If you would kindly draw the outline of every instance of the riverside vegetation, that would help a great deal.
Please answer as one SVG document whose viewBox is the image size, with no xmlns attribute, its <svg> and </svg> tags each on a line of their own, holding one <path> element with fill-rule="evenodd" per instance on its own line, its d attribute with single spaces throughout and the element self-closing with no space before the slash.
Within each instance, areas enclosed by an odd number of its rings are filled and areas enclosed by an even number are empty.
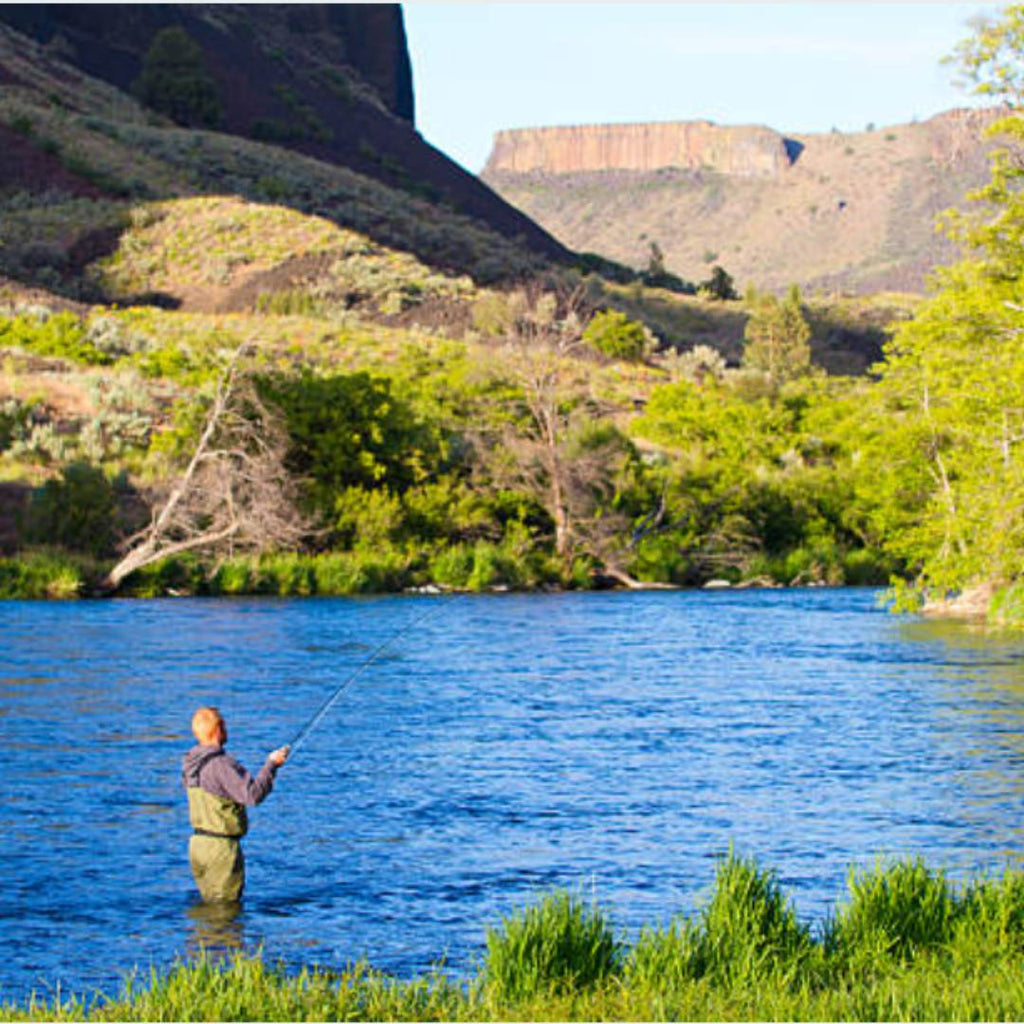
<svg viewBox="0 0 1024 1024">
<path fill-rule="evenodd" d="M 484 956 L 469 981 L 452 980 L 440 966 L 425 978 L 401 981 L 381 974 L 362 962 L 343 969 L 305 968 L 296 973 L 266 963 L 258 956 L 204 957 L 143 980 L 131 978 L 118 998 L 60 997 L 0 1008 L 6 1020 L 662 1020 L 666 1019 L 769 1020 L 1018 1020 L 1024 1010 L 1024 875 L 1015 871 L 957 886 L 919 861 L 894 862 L 850 875 L 848 894 L 831 917 L 815 929 L 801 920 L 772 872 L 732 852 L 719 863 L 711 896 L 695 915 L 644 928 L 629 942 L 600 906 L 567 892 L 553 892 L 487 930 Z"/>
<path fill-rule="evenodd" d="M 3 400 L 0 411 L 1 595 L 67 597 L 113 586 L 130 594 L 342 594 L 428 586 L 463 588 L 731 583 L 892 583 L 900 608 L 981 588 L 1004 620 L 1018 619 L 1024 528 L 1021 523 L 1024 375 L 1020 170 L 1012 155 L 1024 137 L 1016 106 L 997 127 L 1005 143 L 974 211 L 947 218 L 968 255 L 938 273 L 932 298 L 833 303 L 791 290 L 785 300 L 748 288 L 743 300 L 683 295 L 600 277 L 601 260 L 556 267 L 442 207 L 318 161 L 216 133 L 176 128 L 109 87 L 55 78 L 0 94 L 0 117 L 23 138 L 87 178 L 104 196 L 11 194 L 3 200 Z M 1016 105 L 1020 9 L 1011 6 L 992 30 L 964 43 L 959 59 L 983 89 Z M 888 342 L 872 376 L 825 373 L 832 331 L 882 308 Z M 185 479 L 193 489 L 163 525 L 156 520 Z M 129 164 L 146 173 L 146 184 L 120 178 Z M 127 549 L 137 556 L 123 577 L 114 567 Z M 252 476 L 257 446 L 263 478 Z"/>
</svg>

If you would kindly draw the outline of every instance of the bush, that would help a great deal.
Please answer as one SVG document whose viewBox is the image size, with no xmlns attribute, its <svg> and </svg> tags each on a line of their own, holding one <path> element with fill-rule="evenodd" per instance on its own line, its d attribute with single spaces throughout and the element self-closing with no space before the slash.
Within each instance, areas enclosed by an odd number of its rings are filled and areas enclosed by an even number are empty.
<svg viewBox="0 0 1024 1024">
<path fill-rule="evenodd" d="M 182 125 L 216 127 L 221 120 L 222 104 L 215 80 L 204 67 L 202 50 L 180 26 L 172 26 L 158 31 L 143 59 L 142 72 L 132 84 L 131 91 L 141 102 Z"/>
<path fill-rule="evenodd" d="M 24 441 L 31 435 L 33 426 L 41 422 L 41 412 L 36 404 L 22 402 L 15 397 L 0 403 L 0 453 L 5 452 L 15 441 Z"/>
<path fill-rule="evenodd" d="M 114 488 L 101 469 L 89 463 L 77 462 L 64 468 L 60 479 L 51 480 L 33 493 L 27 514 L 25 534 L 29 542 L 54 544 L 73 550 L 100 556 L 110 553 L 114 544 L 116 499 Z"/>
<path fill-rule="evenodd" d="M 490 996 L 502 1004 L 591 986 L 615 974 L 620 966 L 621 948 L 608 921 L 600 909 L 566 893 L 553 893 L 544 897 L 540 903 L 503 919 L 501 928 L 486 930 L 486 954 L 482 972 L 482 985 Z"/>
<path fill-rule="evenodd" d="M 152 598 L 172 594 L 177 596 L 203 593 L 206 589 L 206 567 L 199 556 L 191 551 L 183 554 L 169 557 L 138 569 L 127 578 L 122 590 L 135 597 Z"/>
<path fill-rule="evenodd" d="M 21 557 L 0 559 L 0 599 L 67 599 L 79 596 L 85 583 L 87 568 L 84 564 L 70 558 L 66 554 L 43 550 L 30 553 Z"/>
<path fill-rule="evenodd" d="M 715 265 L 712 270 L 710 278 L 700 283 L 697 288 L 698 293 L 719 301 L 726 301 L 737 300 L 739 296 L 735 288 L 733 278 L 720 266 Z"/>
<path fill-rule="evenodd" d="M 368 489 L 361 487 L 351 487 L 344 490 L 335 501 L 335 529 L 339 544 L 346 548 L 377 549 L 388 545 L 397 539 L 404 523 L 404 515 L 401 499 L 382 488 Z"/>
<path fill-rule="evenodd" d="M 1016 581 L 997 590 L 993 596 L 989 612 L 989 619 L 1002 625 L 1024 626 L 1024 581 Z"/>
<path fill-rule="evenodd" d="M 114 360 L 109 353 L 101 350 L 87 338 L 87 332 L 81 320 L 71 312 L 42 316 L 26 315 L 15 317 L 0 317 L 0 347 L 21 348 L 39 355 L 57 357 L 92 365 L 110 364 Z"/>
<path fill-rule="evenodd" d="M 643 324 L 628 319 L 626 315 L 616 310 L 607 310 L 596 314 L 583 332 L 583 339 L 603 354 L 611 358 L 629 361 L 640 361 L 652 346 L 653 338 Z"/>
<path fill-rule="evenodd" d="M 843 578 L 845 584 L 852 586 L 886 585 L 896 569 L 891 561 L 882 553 L 871 549 L 859 548 L 845 552 L 842 558 Z"/>
<path fill-rule="evenodd" d="M 473 571 L 474 555 L 471 546 L 466 544 L 455 544 L 444 548 L 431 559 L 428 570 L 430 579 L 440 585 L 457 589 L 464 589 Z"/>
</svg>

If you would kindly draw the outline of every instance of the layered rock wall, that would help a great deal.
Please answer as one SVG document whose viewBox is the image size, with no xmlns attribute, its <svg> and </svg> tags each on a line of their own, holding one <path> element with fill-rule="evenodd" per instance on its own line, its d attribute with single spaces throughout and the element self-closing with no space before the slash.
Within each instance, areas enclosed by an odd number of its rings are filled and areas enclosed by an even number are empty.
<svg viewBox="0 0 1024 1024">
<path fill-rule="evenodd" d="M 756 126 L 724 127 L 708 122 L 665 122 L 648 124 L 613 124 L 507 130 L 498 132 L 484 174 L 537 172 L 563 174 L 608 170 L 651 171 L 663 168 L 699 169 L 708 168 L 726 174 L 747 177 L 773 178 L 790 165 L 793 148 L 782 135 L 770 129 Z"/>
<path fill-rule="evenodd" d="M 414 116 L 412 77 L 401 9 L 398 4 L 63 4 L 0 4 L 0 21 L 46 44 L 59 45 L 60 55 L 85 71 L 125 90 L 140 72 L 142 59 L 157 32 L 174 24 L 183 27 L 205 50 L 215 70 L 238 63 L 241 76 L 247 72 L 260 78 L 265 86 L 289 74 L 285 65 L 290 56 L 297 65 L 310 45 L 329 63 L 354 68 L 374 89 L 390 112 L 412 123 Z M 278 63 L 269 70 L 259 65 L 259 47 L 248 48 L 245 44 L 252 39 L 279 53 Z"/>
</svg>

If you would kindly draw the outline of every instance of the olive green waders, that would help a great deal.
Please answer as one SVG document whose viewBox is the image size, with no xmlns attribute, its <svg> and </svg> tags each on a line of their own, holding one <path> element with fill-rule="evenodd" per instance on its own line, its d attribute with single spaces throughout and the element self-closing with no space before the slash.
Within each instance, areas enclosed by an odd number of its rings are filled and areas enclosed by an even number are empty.
<svg viewBox="0 0 1024 1024">
<path fill-rule="evenodd" d="M 189 859 L 194 878 L 204 902 L 239 901 L 244 885 L 244 859 L 240 841 L 247 831 L 247 816 L 244 806 L 226 798 L 216 796 L 198 787 L 188 787 L 189 814 L 194 833 L 189 842 Z"/>
</svg>

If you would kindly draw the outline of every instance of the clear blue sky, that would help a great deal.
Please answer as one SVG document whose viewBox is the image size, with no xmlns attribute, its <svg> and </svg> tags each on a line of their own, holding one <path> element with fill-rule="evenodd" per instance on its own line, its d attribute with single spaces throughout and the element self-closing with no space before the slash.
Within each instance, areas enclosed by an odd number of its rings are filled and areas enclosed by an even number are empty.
<svg viewBox="0 0 1024 1024">
<path fill-rule="evenodd" d="M 435 3 L 415 2 L 402 5 L 412 60 L 418 126 L 425 138 L 471 171 L 478 172 L 486 160 L 495 130 L 545 125 L 706 119 L 721 124 L 762 124 L 784 132 L 861 131 L 870 122 L 879 127 L 927 118 L 945 109 L 979 102 L 953 84 L 954 69 L 938 62 L 970 33 L 969 20 L 978 13 L 997 14 L 1000 6 L 956 3 Z"/>
</svg>

